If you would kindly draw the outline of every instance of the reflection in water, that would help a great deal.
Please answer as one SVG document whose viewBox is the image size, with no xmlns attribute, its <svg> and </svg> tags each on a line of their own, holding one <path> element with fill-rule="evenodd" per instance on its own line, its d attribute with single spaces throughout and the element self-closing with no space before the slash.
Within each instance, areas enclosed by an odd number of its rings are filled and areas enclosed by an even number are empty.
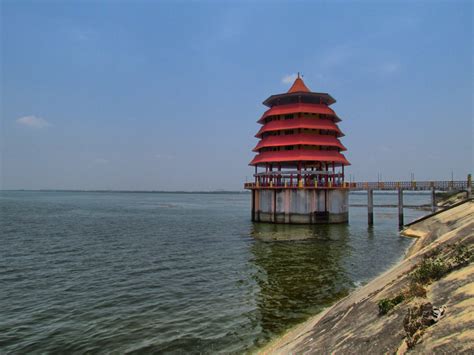
<svg viewBox="0 0 474 355">
<path fill-rule="evenodd" d="M 367 235 L 368 239 L 373 239 L 375 235 L 374 230 L 374 229 L 373 225 L 368 225 L 367 228 Z"/>
<path fill-rule="evenodd" d="M 270 224 L 254 224 L 252 234 L 256 238 L 256 242 L 252 245 L 253 262 L 258 270 L 255 279 L 260 289 L 256 296 L 256 300 L 260 325 L 265 338 L 281 333 L 290 326 L 301 322 L 348 293 L 353 284 L 346 274 L 341 261 L 350 251 L 348 244 L 349 232 L 348 225 L 295 226 Z"/>
</svg>

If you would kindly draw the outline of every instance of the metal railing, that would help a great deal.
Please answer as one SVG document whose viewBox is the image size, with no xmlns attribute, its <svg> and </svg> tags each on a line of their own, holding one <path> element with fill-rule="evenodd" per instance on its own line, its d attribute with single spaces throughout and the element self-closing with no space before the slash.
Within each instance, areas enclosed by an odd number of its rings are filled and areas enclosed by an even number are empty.
<svg viewBox="0 0 474 355">
<path fill-rule="evenodd" d="M 468 180 L 459 181 L 461 180 L 453 181 L 395 181 L 373 182 L 355 182 L 349 184 L 351 190 L 396 190 L 400 189 L 407 190 L 429 190 L 433 189 L 442 191 L 453 190 L 466 190 L 468 187 Z M 471 187 L 472 189 L 472 182 Z"/>
<path fill-rule="evenodd" d="M 321 182 L 315 181 L 310 181 L 303 179 L 300 180 L 294 179 L 293 180 L 262 182 L 261 183 L 257 182 L 245 183 L 244 186 L 245 189 L 282 189 L 289 188 L 287 189 L 300 188 L 310 189 L 327 188 L 348 188 L 350 183 L 339 181 L 325 181 Z"/>
<path fill-rule="evenodd" d="M 279 189 L 288 188 L 347 188 L 354 191 L 361 190 L 400 190 L 398 189 L 418 191 L 435 189 L 439 191 L 458 190 L 467 190 L 469 186 L 469 182 L 465 180 L 463 181 L 391 181 L 377 182 L 354 182 L 330 181 L 320 182 L 316 181 L 309 183 L 304 179 L 294 179 L 293 181 L 271 182 L 259 183 L 252 182 L 243 184 L 245 189 L 275 188 Z M 474 187 L 471 181 L 471 189 Z"/>
</svg>

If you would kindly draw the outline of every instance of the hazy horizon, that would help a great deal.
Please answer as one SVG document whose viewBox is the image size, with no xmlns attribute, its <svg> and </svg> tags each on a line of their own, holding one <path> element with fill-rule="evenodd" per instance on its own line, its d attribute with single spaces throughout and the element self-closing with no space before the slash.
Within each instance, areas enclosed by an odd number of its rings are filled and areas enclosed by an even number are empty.
<svg viewBox="0 0 474 355">
<path fill-rule="evenodd" d="M 370 2 L 239 2 L 223 3 L 211 1 L 182 2 L 107 2 L 1 1 L 1 106 L 0 189 L 209 191 L 239 191 L 254 172 L 248 164 L 255 154 L 251 150 L 256 144 L 257 121 L 266 109 L 261 102 L 271 95 L 287 91 L 297 71 L 303 72 L 305 82 L 312 91 L 329 92 L 337 101 L 332 107 L 341 118 L 342 142 L 348 149 L 345 155 L 352 165 L 346 169 L 346 180 L 368 181 L 387 180 L 410 180 L 412 172 L 417 180 L 463 180 L 473 169 L 473 3 L 469 1 L 376 3 Z"/>
</svg>

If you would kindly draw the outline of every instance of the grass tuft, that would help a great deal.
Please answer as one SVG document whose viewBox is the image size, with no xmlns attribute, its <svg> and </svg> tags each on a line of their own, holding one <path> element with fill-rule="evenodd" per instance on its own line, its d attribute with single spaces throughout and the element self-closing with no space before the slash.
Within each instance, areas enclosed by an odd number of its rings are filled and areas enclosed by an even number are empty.
<svg viewBox="0 0 474 355">
<path fill-rule="evenodd" d="M 473 261 L 474 257 L 473 249 L 463 245 L 450 245 L 443 249 L 437 248 L 427 253 L 421 262 L 409 275 L 410 281 L 409 287 L 401 293 L 392 298 L 385 298 L 378 301 L 379 315 L 384 315 L 388 313 L 397 305 L 405 301 L 410 300 L 415 297 L 420 297 L 425 298 L 427 293 L 425 286 L 434 281 L 438 280 L 453 270 L 463 267 Z"/>
<path fill-rule="evenodd" d="M 412 281 L 416 283 L 427 284 L 444 276 L 448 272 L 449 268 L 444 260 L 439 259 L 425 258 L 421 263 L 411 275 Z"/>
<path fill-rule="evenodd" d="M 387 298 L 381 299 L 378 303 L 379 311 L 379 315 L 384 315 L 386 314 L 393 309 L 396 305 L 402 303 L 406 297 L 402 294 L 400 294 L 393 298 Z"/>
</svg>

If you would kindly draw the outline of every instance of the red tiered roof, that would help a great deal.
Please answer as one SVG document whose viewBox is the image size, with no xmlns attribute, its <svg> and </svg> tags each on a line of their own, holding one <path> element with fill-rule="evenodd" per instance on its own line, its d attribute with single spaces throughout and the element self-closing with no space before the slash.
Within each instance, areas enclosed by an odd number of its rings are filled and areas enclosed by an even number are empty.
<svg viewBox="0 0 474 355">
<path fill-rule="evenodd" d="M 275 106 L 266 111 L 258 121 L 258 123 L 263 123 L 265 119 L 270 116 L 279 115 L 293 114 L 298 113 L 303 113 L 324 114 L 333 117 L 335 122 L 339 122 L 340 119 L 333 110 L 326 105 L 322 104 L 303 104 L 291 104 L 287 105 Z"/>
<path fill-rule="evenodd" d="M 254 137 L 260 138 L 262 134 L 266 132 L 287 130 L 292 129 L 319 129 L 331 131 L 336 132 L 338 137 L 344 136 L 336 124 L 330 120 L 315 118 L 302 118 L 298 118 L 286 120 L 271 121 L 262 126 L 258 133 Z"/>
<path fill-rule="evenodd" d="M 331 162 L 338 166 L 351 165 L 340 151 L 346 150 L 337 137 L 344 136 L 337 124 L 340 120 L 334 111 L 327 106 L 336 101 L 328 94 L 316 93 L 310 91 L 298 74 L 294 83 L 286 94 L 273 95 L 263 103 L 271 108 L 262 115 L 258 122 L 263 124 L 256 136 L 261 139 L 254 149 L 258 153 L 249 165 L 255 165 L 271 163 L 285 163 L 285 165 L 295 165 L 301 162 Z M 317 130 L 335 132 L 335 135 L 325 135 L 320 132 L 301 132 L 300 129 Z M 297 117 L 302 113 L 326 115 L 330 118 L 312 117 Z M 276 115 L 289 115 L 292 114 L 294 118 L 284 119 L 272 117 Z M 279 148 L 278 150 L 262 151 L 263 148 Z M 279 131 L 278 135 L 269 135 L 265 133 Z M 292 131 L 287 135 L 280 131 Z"/>
<path fill-rule="evenodd" d="M 268 151 L 257 154 L 250 163 L 250 165 L 254 165 L 262 163 L 294 162 L 307 161 L 330 162 L 334 162 L 338 165 L 350 165 L 346 158 L 340 153 L 336 151 L 302 150 L 290 150 L 288 151 Z"/>
<path fill-rule="evenodd" d="M 341 148 L 341 151 L 347 150 L 337 138 L 333 136 L 323 135 L 318 135 L 303 133 L 287 135 L 270 136 L 266 137 L 259 141 L 257 145 L 252 151 L 258 152 L 260 148 L 269 147 L 280 147 L 298 145 L 328 146 Z"/>
</svg>

